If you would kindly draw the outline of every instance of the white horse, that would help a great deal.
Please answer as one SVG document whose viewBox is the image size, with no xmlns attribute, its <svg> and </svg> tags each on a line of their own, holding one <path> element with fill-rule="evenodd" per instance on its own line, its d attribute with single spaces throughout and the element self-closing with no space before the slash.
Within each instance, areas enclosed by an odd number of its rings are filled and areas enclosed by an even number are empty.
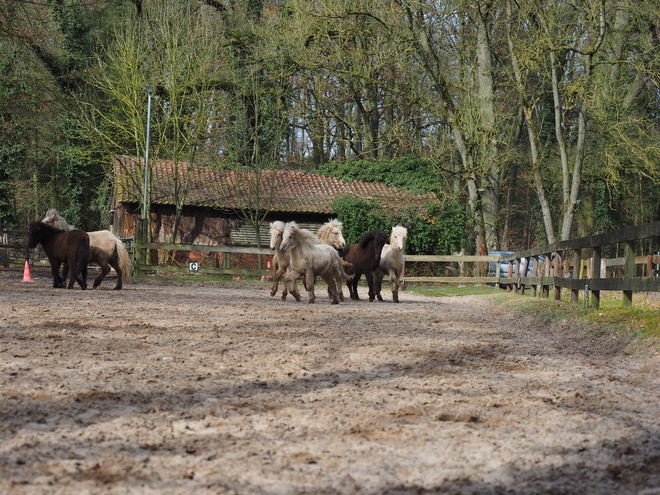
<svg viewBox="0 0 660 495">
<path fill-rule="evenodd" d="M 132 268 L 132 262 L 128 252 L 119 238 L 107 230 L 88 232 L 90 242 L 89 259 L 89 263 L 98 263 L 101 268 L 101 272 L 94 282 L 93 288 L 97 288 L 105 277 L 110 272 L 110 267 L 114 268 L 117 273 L 117 283 L 114 289 L 121 290 L 123 282 L 129 279 Z M 53 227 L 63 230 L 74 230 L 75 228 L 67 223 L 65 219 L 54 209 L 49 209 L 43 222 Z"/>
<path fill-rule="evenodd" d="M 378 273 L 377 272 L 375 287 L 376 296 L 379 301 L 383 301 L 381 294 L 382 279 L 384 275 L 388 275 L 392 285 L 392 290 L 393 302 L 399 303 L 398 293 L 400 281 L 405 267 L 405 249 L 407 238 L 407 229 L 399 225 L 392 228 L 389 244 L 385 244 L 382 249 Z"/>
<path fill-rule="evenodd" d="M 286 274 L 286 282 L 290 293 L 300 302 L 300 296 L 295 285 L 296 278 L 302 276 L 308 295 L 310 304 L 315 302 L 314 286 L 316 277 L 320 277 L 327 283 L 329 293 L 332 299 L 332 304 L 337 304 L 344 299 L 342 287 L 346 275 L 342 268 L 339 255 L 335 248 L 327 244 L 320 243 L 318 237 L 309 230 L 300 228 L 294 220 L 286 224 L 279 250 L 283 254 L 289 252 L 289 268 Z"/>
</svg>

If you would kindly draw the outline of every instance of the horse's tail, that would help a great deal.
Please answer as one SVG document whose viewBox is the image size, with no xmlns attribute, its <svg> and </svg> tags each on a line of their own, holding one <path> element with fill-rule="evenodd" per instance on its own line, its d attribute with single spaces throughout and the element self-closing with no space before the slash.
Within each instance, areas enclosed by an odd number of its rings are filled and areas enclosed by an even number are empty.
<svg viewBox="0 0 660 495">
<path fill-rule="evenodd" d="M 128 280 L 131 274 L 132 270 L 132 261 L 130 255 L 124 245 L 122 241 L 117 237 L 115 242 L 118 256 L 118 260 L 119 266 L 122 272 L 122 281 Z"/>
<path fill-rule="evenodd" d="M 354 274 L 353 267 L 352 263 L 346 261 L 342 258 L 340 256 L 340 265 L 339 265 L 343 276 L 346 281 L 351 280 L 354 278 Z"/>
<path fill-rule="evenodd" d="M 78 261 L 77 272 L 81 274 L 83 270 L 86 269 L 89 261 L 90 253 L 90 245 L 89 238 L 87 234 L 83 236 L 81 235 L 78 246 L 78 250 L 77 263 Z M 73 270 L 73 267 L 70 268 Z"/>
</svg>

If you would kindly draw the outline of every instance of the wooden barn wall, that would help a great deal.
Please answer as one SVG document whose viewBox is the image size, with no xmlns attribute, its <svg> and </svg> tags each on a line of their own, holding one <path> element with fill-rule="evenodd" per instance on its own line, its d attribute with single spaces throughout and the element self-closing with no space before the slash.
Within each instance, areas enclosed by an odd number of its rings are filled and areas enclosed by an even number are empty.
<svg viewBox="0 0 660 495">
<path fill-rule="evenodd" d="M 179 225 L 175 243 L 188 244 L 208 245 L 257 246 L 257 238 L 255 229 L 236 215 L 218 211 L 208 208 L 198 208 L 188 207 L 183 210 Z M 140 211 L 137 205 L 125 204 L 116 204 L 110 219 L 110 230 L 119 237 L 135 237 L 137 221 L 140 217 Z M 175 207 L 167 205 L 152 205 L 151 224 L 153 236 L 153 242 L 164 243 L 169 243 L 174 219 Z M 261 224 L 260 234 L 262 247 L 268 247 L 270 243 L 269 234 L 269 225 L 271 221 L 280 220 L 285 222 L 294 220 L 301 226 L 316 232 L 321 225 L 330 218 L 326 215 L 297 215 L 275 214 Z"/>
</svg>

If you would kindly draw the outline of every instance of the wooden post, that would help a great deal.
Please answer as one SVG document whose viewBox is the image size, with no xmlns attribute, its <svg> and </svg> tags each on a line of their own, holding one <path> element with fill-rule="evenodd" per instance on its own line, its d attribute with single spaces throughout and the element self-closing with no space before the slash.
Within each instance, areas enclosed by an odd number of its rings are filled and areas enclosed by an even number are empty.
<svg viewBox="0 0 660 495">
<path fill-rule="evenodd" d="M 539 256 L 535 256 L 534 259 L 534 266 L 532 274 L 533 277 L 538 277 L 539 275 Z M 537 295 L 537 289 L 538 285 L 533 283 L 532 288 L 532 297 L 536 297 Z"/>
<path fill-rule="evenodd" d="M 646 277 L 652 277 L 653 275 L 653 256 L 651 255 L 647 255 L 646 260 Z"/>
<path fill-rule="evenodd" d="M 529 257 L 522 259 L 522 270 L 520 270 L 522 273 L 522 277 L 526 277 L 528 269 L 529 263 L 530 258 Z M 524 295 L 525 289 L 525 284 L 521 282 L 520 291 L 520 296 Z"/>
<path fill-rule="evenodd" d="M 544 264 L 544 277 L 546 278 L 550 277 L 551 269 L 551 259 L 552 253 L 547 253 L 546 258 Z M 542 284 L 542 298 L 549 298 L 549 284 Z"/>
<path fill-rule="evenodd" d="M 564 274 L 562 254 L 559 252 L 557 252 L 555 260 L 555 277 L 563 277 Z M 561 287 L 555 285 L 555 300 L 561 300 Z"/>
<path fill-rule="evenodd" d="M 581 249 L 574 249 L 574 258 L 572 276 L 573 280 L 578 280 L 580 277 L 581 267 L 582 263 L 581 258 Z M 571 294 L 571 300 L 574 304 L 579 302 L 579 290 L 575 289 L 572 289 Z"/>
<path fill-rule="evenodd" d="M 635 240 L 624 243 L 625 269 L 624 277 L 631 278 L 635 276 Z M 623 291 L 622 306 L 625 307 L 631 307 L 632 303 L 633 291 Z"/>
<path fill-rule="evenodd" d="M 602 278 L 601 262 L 604 261 L 601 257 L 601 246 L 597 246 L 593 248 L 592 261 L 592 272 L 593 278 L 598 279 Z M 600 304 L 600 290 L 591 290 L 591 307 L 595 308 L 599 308 Z"/>
<path fill-rule="evenodd" d="M 135 272 L 136 276 L 140 277 L 145 275 L 145 267 L 147 263 L 147 249 L 142 247 L 142 246 L 150 241 L 148 237 L 150 220 L 147 218 L 142 218 L 137 220 L 136 227 L 136 246 L 137 252 Z"/>
</svg>

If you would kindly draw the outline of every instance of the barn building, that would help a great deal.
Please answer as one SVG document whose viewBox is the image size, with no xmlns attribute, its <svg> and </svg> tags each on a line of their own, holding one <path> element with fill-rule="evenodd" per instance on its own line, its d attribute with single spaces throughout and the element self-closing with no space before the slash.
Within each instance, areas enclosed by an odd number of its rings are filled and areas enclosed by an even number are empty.
<svg viewBox="0 0 660 495">
<path fill-rule="evenodd" d="M 438 201 L 434 194 L 415 195 L 381 184 L 358 181 L 344 183 L 340 179 L 314 174 L 291 171 L 261 171 L 258 185 L 254 175 L 210 166 L 160 160 L 151 162 L 151 204 L 150 213 L 152 242 L 169 243 L 174 222 L 177 198 L 183 205 L 175 243 L 203 245 L 257 246 L 256 230 L 237 213 L 242 210 L 255 211 L 256 204 L 268 212 L 260 227 L 261 245 L 267 248 L 269 244 L 269 222 L 276 220 L 289 221 L 293 220 L 314 231 L 335 214 L 331 206 L 332 201 L 342 195 L 374 200 L 387 209 L 402 211 L 408 208 L 420 208 L 430 201 Z M 114 163 L 114 189 L 110 218 L 110 230 L 119 237 L 135 237 L 137 220 L 141 217 L 142 187 L 145 161 L 128 156 L 119 156 Z"/>
</svg>

